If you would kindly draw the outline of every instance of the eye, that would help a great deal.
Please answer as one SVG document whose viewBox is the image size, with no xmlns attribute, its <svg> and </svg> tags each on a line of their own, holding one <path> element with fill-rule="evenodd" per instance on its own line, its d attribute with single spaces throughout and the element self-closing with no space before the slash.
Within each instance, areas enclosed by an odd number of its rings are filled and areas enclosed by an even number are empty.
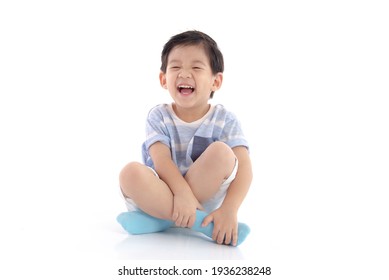
<svg viewBox="0 0 389 280">
<path fill-rule="evenodd" d="M 198 66 L 192 68 L 195 70 L 202 70 L 202 68 L 200 67 L 196 67 Z"/>
</svg>

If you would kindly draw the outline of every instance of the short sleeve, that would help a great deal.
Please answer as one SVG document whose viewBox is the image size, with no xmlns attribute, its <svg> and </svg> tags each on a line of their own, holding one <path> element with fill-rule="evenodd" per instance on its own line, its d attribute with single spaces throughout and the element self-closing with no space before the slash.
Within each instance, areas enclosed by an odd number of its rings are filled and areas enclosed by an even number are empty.
<svg viewBox="0 0 389 280">
<path fill-rule="evenodd" d="M 249 145 L 247 140 L 244 134 L 240 123 L 233 113 L 229 112 L 226 117 L 225 124 L 222 130 L 221 137 L 221 141 L 225 143 L 232 148 L 239 146 L 243 146 L 249 149 Z"/>
<path fill-rule="evenodd" d="M 164 120 L 163 114 L 159 107 L 157 106 L 152 109 L 149 113 L 146 122 L 146 139 L 144 145 L 146 150 L 147 150 L 151 147 L 150 146 L 157 142 L 161 142 L 166 145 L 170 148 L 170 138 L 168 132 L 167 127 Z"/>
</svg>

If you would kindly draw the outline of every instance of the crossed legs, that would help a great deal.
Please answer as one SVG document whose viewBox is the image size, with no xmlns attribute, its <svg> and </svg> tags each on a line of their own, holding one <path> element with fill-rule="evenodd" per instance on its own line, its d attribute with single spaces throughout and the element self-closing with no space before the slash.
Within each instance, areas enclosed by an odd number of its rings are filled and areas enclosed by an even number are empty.
<svg viewBox="0 0 389 280">
<path fill-rule="evenodd" d="M 130 212 L 119 214 L 118 219 L 119 223 L 129 232 L 133 234 L 137 234 L 161 231 L 170 227 L 173 223 L 171 220 L 173 209 L 173 195 L 170 189 L 162 180 L 157 177 L 151 169 L 139 163 L 133 162 L 125 166 L 120 174 L 120 184 L 122 192 L 126 197 L 131 198 L 142 211 Z M 213 142 L 193 164 L 188 171 L 185 178 L 199 202 L 203 204 L 217 193 L 224 180 L 228 178 L 234 168 L 236 159 L 232 150 L 225 144 L 221 142 Z M 201 228 L 201 222 L 207 214 L 201 211 L 197 211 L 195 225 L 191 228 L 212 237 L 213 223 L 209 224 L 206 228 Z M 239 237 L 238 244 L 242 242 L 249 231 L 247 225 L 239 224 Z"/>
</svg>

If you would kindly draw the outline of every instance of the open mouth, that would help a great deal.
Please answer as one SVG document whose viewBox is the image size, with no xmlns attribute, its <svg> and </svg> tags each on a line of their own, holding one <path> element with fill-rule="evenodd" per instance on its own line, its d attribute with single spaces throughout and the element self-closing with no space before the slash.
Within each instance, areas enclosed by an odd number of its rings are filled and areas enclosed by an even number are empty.
<svg viewBox="0 0 389 280">
<path fill-rule="evenodd" d="M 186 95 L 193 93 L 195 89 L 194 87 L 187 85 L 179 85 L 177 88 L 180 93 Z"/>
</svg>

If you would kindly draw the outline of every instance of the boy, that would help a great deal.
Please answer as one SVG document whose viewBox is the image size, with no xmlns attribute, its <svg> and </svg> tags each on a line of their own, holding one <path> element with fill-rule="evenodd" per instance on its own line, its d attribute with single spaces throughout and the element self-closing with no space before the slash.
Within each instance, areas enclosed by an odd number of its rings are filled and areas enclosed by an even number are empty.
<svg viewBox="0 0 389 280">
<path fill-rule="evenodd" d="M 237 212 L 247 193 L 252 179 L 252 172 L 247 143 L 237 119 L 221 105 L 211 106 L 208 102 L 222 85 L 224 66 L 223 56 L 214 40 L 204 33 L 197 31 L 188 31 L 174 36 L 165 44 L 161 57 L 162 63 L 159 77 L 161 86 L 168 91 L 173 100 L 173 104 L 162 104 L 155 107 L 149 112 L 146 129 L 147 136 L 142 148 L 145 165 L 135 162 L 130 163 L 124 167 L 120 174 L 120 185 L 129 211 L 118 216 L 119 223 L 130 233 L 139 234 L 165 230 L 174 224 L 179 227 L 187 227 L 204 233 L 220 244 L 240 245 L 250 231 L 248 226 L 237 222 Z"/>
</svg>

